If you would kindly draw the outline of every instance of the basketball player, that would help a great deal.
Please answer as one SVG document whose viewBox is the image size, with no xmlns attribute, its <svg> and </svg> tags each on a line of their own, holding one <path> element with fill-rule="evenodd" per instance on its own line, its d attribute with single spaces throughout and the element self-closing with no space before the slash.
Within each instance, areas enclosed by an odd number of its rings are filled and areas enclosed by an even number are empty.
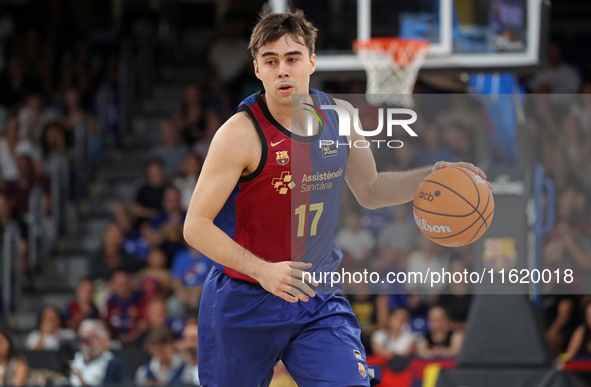
<svg viewBox="0 0 591 387">
<path fill-rule="evenodd" d="M 316 30 L 301 11 L 263 15 L 252 32 L 249 47 L 252 53 L 255 73 L 265 89 L 245 99 L 231 118 L 219 129 L 212 142 L 188 210 L 184 231 L 187 242 L 216 262 L 204 285 L 199 318 L 199 374 L 203 385 L 209 387 L 244 387 L 269 386 L 274 365 L 281 359 L 299 386 L 370 386 L 370 381 L 358 323 L 347 301 L 335 292 L 315 292 L 313 284 L 301 282 L 304 270 L 323 272 L 337 269 L 343 256 L 333 240 L 343 187 L 346 182 L 361 205 L 370 208 L 396 205 L 412 200 L 419 183 L 431 172 L 446 165 L 443 161 L 429 167 L 405 172 L 377 173 L 371 150 L 352 148 L 324 149 L 319 146 L 321 140 L 344 141 L 339 137 L 337 115 L 326 109 L 326 125 L 317 125 L 311 137 L 297 125 L 291 111 L 291 95 L 310 93 L 310 101 L 318 105 L 336 104 L 352 112 L 353 107 L 345 101 L 333 101 L 331 97 L 319 91 L 309 89 L 310 76 L 315 70 L 316 59 L 314 52 Z M 325 183 L 313 190 L 301 189 L 314 176 Z M 482 171 L 471 164 L 457 163 L 461 165 L 486 178 Z M 352 134 L 349 140 L 362 140 L 358 134 Z"/>
</svg>

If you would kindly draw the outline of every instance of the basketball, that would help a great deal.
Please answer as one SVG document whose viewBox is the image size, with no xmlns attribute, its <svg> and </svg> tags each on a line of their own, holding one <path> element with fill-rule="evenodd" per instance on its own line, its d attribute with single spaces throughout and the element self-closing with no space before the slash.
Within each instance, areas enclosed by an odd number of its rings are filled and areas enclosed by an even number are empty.
<svg viewBox="0 0 591 387">
<path fill-rule="evenodd" d="M 422 233 L 433 242 L 446 247 L 458 247 L 468 245 L 479 239 L 486 231 L 492 222 L 494 211 L 494 201 L 493 196 L 487 184 L 482 178 L 466 168 L 456 167 L 446 167 L 433 172 L 422 181 L 415 194 L 413 202 L 414 219 Z"/>
</svg>

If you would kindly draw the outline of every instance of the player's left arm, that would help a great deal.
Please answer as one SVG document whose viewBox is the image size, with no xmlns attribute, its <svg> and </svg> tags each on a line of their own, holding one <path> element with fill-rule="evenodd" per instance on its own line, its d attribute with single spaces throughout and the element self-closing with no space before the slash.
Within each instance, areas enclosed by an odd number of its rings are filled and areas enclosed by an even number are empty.
<svg viewBox="0 0 591 387">
<path fill-rule="evenodd" d="M 470 163 L 462 162 L 446 162 L 440 161 L 433 165 L 411 170 L 396 172 L 382 172 L 378 173 L 373 155 L 369 148 L 362 148 L 350 147 L 346 173 L 346 181 L 357 200 L 364 207 L 371 209 L 402 204 L 412 200 L 419 185 L 431 172 L 451 165 L 466 168 L 486 179 L 486 175 L 477 167 Z M 354 117 L 353 106 L 348 102 L 341 100 L 336 100 L 338 105 L 348 110 L 350 117 Z M 359 140 L 364 140 L 364 136 L 357 134 L 351 122 L 351 134 L 348 139 L 352 143 Z"/>
</svg>

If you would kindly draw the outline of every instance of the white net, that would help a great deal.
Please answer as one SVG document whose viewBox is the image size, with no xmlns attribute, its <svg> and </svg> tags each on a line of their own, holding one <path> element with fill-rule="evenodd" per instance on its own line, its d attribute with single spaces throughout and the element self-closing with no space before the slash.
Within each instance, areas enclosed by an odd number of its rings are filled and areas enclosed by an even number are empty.
<svg viewBox="0 0 591 387">
<path fill-rule="evenodd" d="M 388 105 L 407 107 L 413 107 L 412 92 L 419 70 L 425 59 L 427 53 L 428 43 L 424 41 L 407 40 L 392 38 L 376 38 L 366 41 L 355 41 L 354 48 L 367 73 L 367 102 L 375 106 Z"/>
</svg>

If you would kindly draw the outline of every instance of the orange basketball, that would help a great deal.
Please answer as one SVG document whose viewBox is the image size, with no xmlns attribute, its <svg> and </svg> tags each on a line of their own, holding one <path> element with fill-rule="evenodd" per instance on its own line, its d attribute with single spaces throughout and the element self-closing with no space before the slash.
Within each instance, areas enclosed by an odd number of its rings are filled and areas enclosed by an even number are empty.
<svg viewBox="0 0 591 387">
<path fill-rule="evenodd" d="M 494 214 L 494 198 L 484 179 L 465 168 L 451 166 L 440 169 L 430 174 L 418 187 L 413 202 L 413 210 L 415 221 L 424 235 L 434 242 L 443 246 L 452 247 L 464 246 L 474 242 L 483 235 L 490 225 Z"/>
</svg>

